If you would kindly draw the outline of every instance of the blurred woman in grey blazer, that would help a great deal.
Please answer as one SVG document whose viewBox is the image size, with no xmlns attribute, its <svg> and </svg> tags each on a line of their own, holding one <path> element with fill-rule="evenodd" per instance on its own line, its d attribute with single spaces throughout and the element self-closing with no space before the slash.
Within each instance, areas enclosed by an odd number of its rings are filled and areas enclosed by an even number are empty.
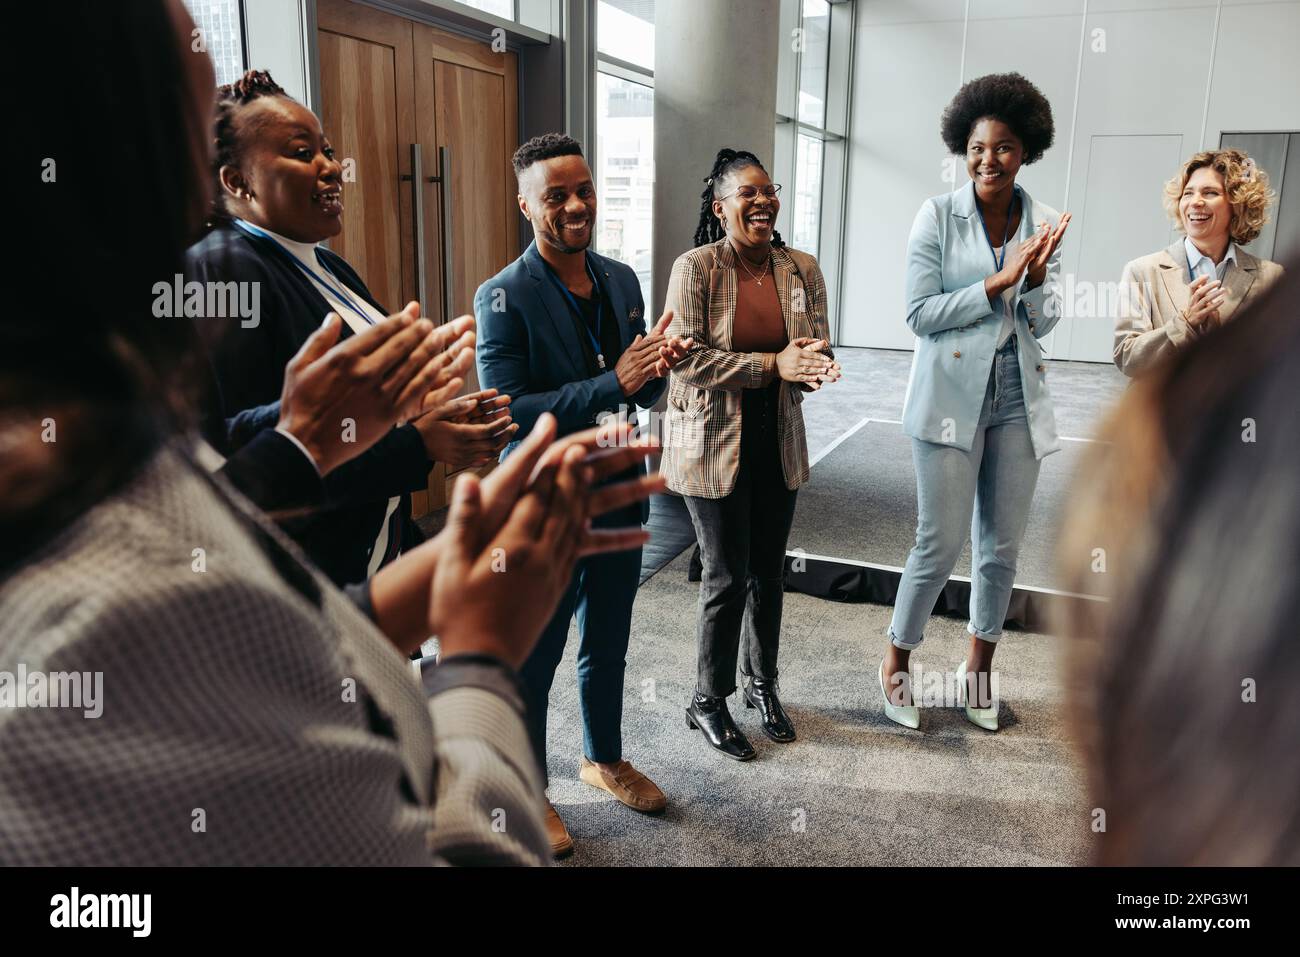
<svg viewBox="0 0 1300 957">
<path fill-rule="evenodd" d="M 1229 149 L 1196 153 L 1164 187 L 1164 205 L 1184 236 L 1164 250 L 1135 259 L 1124 266 L 1112 357 L 1117 367 L 1129 377 L 1143 376 L 1178 350 L 1223 323 L 1277 281 L 1284 271 L 1278 263 L 1258 258 L 1240 247 L 1254 240 L 1268 220 L 1268 208 L 1273 199 L 1267 175 L 1243 150 Z"/>
<path fill-rule="evenodd" d="M 201 461 L 207 450 L 192 438 L 199 353 L 191 322 L 152 313 L 153 282 L 171 280 L 207 208 L 214 76 L 207 54 L 190 51 L 192 21 L 179 0 L 113 5 L 84 1 L 32 9 L 51 34 L 71 20 L 82 29 L 56 50 L 38 97 L 32 143 L 58 163 L 55 183 L 29 191 L 20 300 L 0 326 L 0 836 L 0 861 L 12 865 L 335 864 L 541 864 L 549 861 L 540 779 L 522 717 L 524 705 L 515 672 L 554 610 L 579 554 L 640 545 L 642 530 L 587 532 L 589 515 L 632 503 L 663 483 L 649 479 L 594 489 L 595 481 L 644 457 L 646 443 L 627 445 L 625 428 L 575 435 L 553 445 L 554 419 L 544 419 L 515 456 L 486 479 L 458 483 L 447 528 L 346 598 L 262 515 Z M 437 633 L 443 658 L 419 682 L 404 654 Z M 130 213 L 106 225 L 101 212 L 106 193 L 124 185 Z"/>
</svg>

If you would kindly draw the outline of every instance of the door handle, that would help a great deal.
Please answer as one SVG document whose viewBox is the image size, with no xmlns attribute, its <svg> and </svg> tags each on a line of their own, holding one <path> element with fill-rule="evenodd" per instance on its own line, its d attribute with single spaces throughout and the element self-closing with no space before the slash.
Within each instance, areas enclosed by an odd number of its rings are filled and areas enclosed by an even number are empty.
<svg viewBox="0 0 1300 957">
<path fill-rule="evenodd" d="M 423 175 L 421 145 L 413 142 L 410 146 L 412 174 L 400 176 L 401 180 L 412 182 L 413 192 L 413 210 L 417 297 L 422 309 L 427 309 L 427 281 L 425 264 L 424 209 L 423 185 L 425 181 Z"/>
<path fill-rule="evenodd" d="M 438 174 L 428 180 L 439 185 L 440 214 L 439 227 L 440 248 L 442 253 L 443 305 L 443 322 L 450 321 L 455 317 L 455 300 L 453 284 L 454 272 L 454 253 L 452 244 L 453 228 L 453 209 L 451 192 L 452 172 L 452 160 L 450 147 L 441 145 L 438 149 Z"/>
</svg>

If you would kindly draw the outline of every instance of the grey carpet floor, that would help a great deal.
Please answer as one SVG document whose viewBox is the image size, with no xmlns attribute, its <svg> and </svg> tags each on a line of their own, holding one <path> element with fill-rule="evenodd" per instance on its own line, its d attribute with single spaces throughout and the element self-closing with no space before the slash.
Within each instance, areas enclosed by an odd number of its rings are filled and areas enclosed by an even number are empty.
<svg viewBox="0 0 1300 957">
<path fill-rule="evenodd" d="M 641 816 L 576 779 L 582 739 L 575 674 L 576 628 L 552 689 L 548 743 L 551 797 L 577 842 L 571 865 L 810 865 L 1077 864 L 1088 859 L 1089 809 L 1061 711 L 1056 638 L 1009 631 L 998 654 L 1003 730 L 991 735 L 970 725 L 956 708 L 926 708 L 920 733 L 885 720 L 874 671 L 883 652 L 888 607 L 839 604 L 793 593 L 786 594 L 781 654 L 781 686 L 800 740 L 781 746 L 762 737 L 755 715 L 732 697 L 731 710 L 759 753 L 755 760 L 738 764 L 707 748 L 699 732 L 686 729 L 683 711 L 694 685 L 696 586 L 686 582 L 687 553 L 681 555 L 642 586 L 636 602 L 625 683 L 624 754 L 663 788 L 671 804 L 663 816 Z M 911 657 L 915 667 L 951 671 L 965 654 L 967 638 L 962 620 L 933 618 L 924 645 Z"/>
</svg>

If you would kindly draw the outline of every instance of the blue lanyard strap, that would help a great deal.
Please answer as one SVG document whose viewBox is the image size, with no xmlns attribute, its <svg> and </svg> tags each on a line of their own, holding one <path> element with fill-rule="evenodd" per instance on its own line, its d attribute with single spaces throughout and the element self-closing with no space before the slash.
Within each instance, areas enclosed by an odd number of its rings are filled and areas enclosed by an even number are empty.
<svg viewBox="0 0 1300 957">
<path fill-rule="evenodd" d="M 600 368 L 604 369 L 606 365 L 598 333 L 601 328 L 603 313 L 603 300 L 595 274 L 591 266 L 589 258 L 584 256 L 586 269 L 593 283 L 593 291 L 597 298 L 596 332 L 592 330 L 585 320 L 581 309 L 572 293 L 548 265 L 547 270 L 554 282 L 566 298 L 590 340 Z"/>
<path fill-rule="evenodd" d="M 344 283 L 333 271 L 322 257 L 317 254 L 317 260 L 328 275 L 335 279 L 334 283 L 327 282 L 308 265 L 301 260 L 274 237 L 259 227 L 241 219 L 234 219 L 234 225 L 247 234 L 264 239 L 272 243 L 294 262 L 307 276 L 332 292 L 340 298 L 350 310 L 356 314 L 368 325 L 374 325 L 374 320 L 353 298 L 348 292 Z"/>
<path fill-rule="evenodd" d="M 1009 236 L 1012 213 L 1016 202 L 1019 197 L 1019 186 L 1013 186 L 1013 193 L 1011 202 L 1008 208 L 1003 240 L 1000 254 L 996 253 L 988 233 L 985 221 L 977 199 L 976 206 L 984 233 L 994 258 L 996 270 L 1000 271 L 1005 260 L 1007 243 Z"/>
</svg>

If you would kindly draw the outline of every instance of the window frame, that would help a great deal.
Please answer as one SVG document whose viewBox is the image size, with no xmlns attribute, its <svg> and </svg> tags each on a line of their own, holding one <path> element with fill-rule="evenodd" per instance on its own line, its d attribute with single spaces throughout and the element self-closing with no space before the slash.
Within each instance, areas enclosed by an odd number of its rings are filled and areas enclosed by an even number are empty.
<svg viewBox="0 0 1300 957">
<path fill-rule="evenodd" d="M 651 92 L 653 117 L 653 99 L 655 86 L 653 69 L 629 62 L 601 51 L 599 47 L 599 0 L 587 0 L 590 28 L 589 33 L 594 60 L 594 68 L 591 75 L 591 92 L 590 103 L 591 129 L 593 141 L 600 137 L 599 126 L 598 91 L 600 74 L 625 82 L 647 87 Z M 649 199 L 649 209 L 653 220 L 654 187 L 652 183 Z M 656 131 L 651 137 L 650 160 L 653 165 Z M 625 207 L 629 211 L 640 209 L 642 205 L 638 202 Z M 603 188 L 598 194 L 601 209 L 604 209 Z M 653 226 L 652 222 L 651 256 L 653 260 Z M 603 171 L 592 171 L 597 176 L 603 176 Z"/>
<path fill-rule="evenodd" d="M 784 183 L 792 205 L 791 228 L 793 224 L 793 198 L 798 195 L 798 155 L 800 135 L 823 141 L 818 216 L 818 261 L 827 282 L 828 314 L 832 343 L 839 341 L 844 238 L 846 216 L 848 151 L 851 133 L 851 112 L 856 0 L 826 0 L 830 19 L 827 44 L 826 92 L 823 104 L 823 126 L 799 120 L 799 102 L 802 74 L 802 50 L 793 49 L 787 29 L 803 26 L 805 0 L 781 0 L 782 38 L 779 54 L 776 129 L 777 156 L 773 159 L 773 177 Z M 841 90 L 832 80 L 841 76 L 848 80 Z"/>
<path fill-rule="evenodd" d="M 239 38 L 239 53 L 240 67 L 234 80 L 246 73 L 249 68 L 250 57 L 249 48 L 248 16 L 246 6 L 248 0 L 231 0 L 237 22 Z M 183 0 L 183 4 L 194 20 L 196 26 L 201 27 L 188 4 Z M 218 77 L 218 86 L 222 81 Z M 234 82 L 231 78 L 225 82 Z"/>
</svg>

